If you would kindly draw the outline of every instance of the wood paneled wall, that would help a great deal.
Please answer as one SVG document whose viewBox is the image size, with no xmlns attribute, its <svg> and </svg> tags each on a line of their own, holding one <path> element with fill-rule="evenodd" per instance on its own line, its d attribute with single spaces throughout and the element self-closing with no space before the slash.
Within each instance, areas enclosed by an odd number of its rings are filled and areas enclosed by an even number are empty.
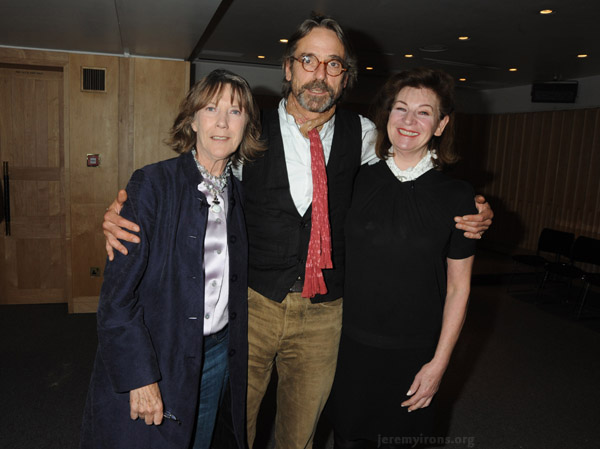
<svg viewBox="0 0 600 449">
<path fill-rule="evenodd" d="M 62 199 L 67 219 L 63 246 L 67 254 L 65 265 L 68 288 L 63 301 L 69 303 L 70 312 L 95 311 L 102 278 L 90 276 L 90 267 L 99 267 L 103 273 L 105 262 L 104 239 L 100 226 L 105 208 L 112 202 L 119 188 L 124 188 L 134 169 L 176 155 L 163 143 L 175 117 L 180 102 L 189 88 L 190 71 L 188 62 L 83 54 L 73 54 L 0 48 L 0 63 L 34 66 L 61 67 L 64 75 L 64 97 L 61 101 L 64 117 L 61 133 L 64 145 L 64 175 L 65 185 Z M 82 66 L 106 69 L 106 92 L 99 93 L 82 92 L 80 88 L 80 72 Z M 100 154 L 100 167 L 86 167 L 87 154 Z M 52 296 L 52 302 L 61 300 Z"/>
<path fill-rule="evenodd" d="M 63 126 L 63 113 L 64 83 L 62 67 L 24 66 L 0 62 L 0 160 L 9 164 L 10 182 L 9 195 L 11 234 L 5 235 L 5 224 L 1 224 L 0 243 L 0 303 L 21 303 L 62 302 L 67 295 L 69 285 L 66 268 L 68 264 L 66 244 L 67 222 L 67 211 L 64 200 L 65 172 Z"/>
<path fill-rule="evenodd" d="M 109 57 L 94 55 L 71 55 L 71 69 L 74 77 L 82 65 L 107 69 L 107 93 L 93 93 L 81 92 L 75 82 L 71 83 L 72 88 L 70 100 L 72 112 L 71 124 L 72 210 L 73 236 L 72 253 L 73 267 L 73 297 L 69 307 L 72 312 L 86 312 L 95 311 L 103 277 L 90 277 L 90 267 L 99 267 L 103 272 L 105 264 L 104 237 L 100 228 L 105 208 L 112 202 L 119 187 L 124 189 L 134 169 L 154 162 L 176 156 L 164 143 L 177 112 L 179 104 L 189 87 L 189 62 L 150 59 Z M 101 158 L 100 167 L 92 168 L 85 167 L 87 153 L 99 153 Z"/>
<path fill-rule="evenodd" d="M 119 135 L 119 59 L 111 56 L 70 54 L 69 62 L 70 84 L 69 88 L 70 142 L 70 163 L 71 215 L 72 299 L 70 306 L 71 311 L 82 311 L 82 301 L 88 303 L 98 296 L 102 282 L 102 277 L 91 277 L 90 267 L 97 267 L 104 271 L 105 257 L 102 253 L 103 235 L 99 228 L 105 208 L 114 197 L 118 179 L 119 161 L 118 155 Z M 106 92 L 82 92 L 80 86 L 81 66 L 106 69 Z M 100 167 L 87 167 L 87 154 L 100 154 Z"/>
<path fill-rule="evenodd" d="M 525 249 L 533 251 L 537 248 L 537 239 L 542 228 L 548 227 L 600 239 L 600 108 L 579 110 L 490 115 L 458 115 L 457 121 L 456 143 L 462 158 L 455 171 L 456 175 L 472 182 L 477 192 L 486 195 L 495 212 L 494 224 L 483 240 L 486 244 L 507 252 Z"/>
<path fill-rule="evenodd" d="M 3 73 L 0 91 L 0 159 L 9 162 L 11 178 L 10 200 L 12 224 L 12 235 L 4 236 L 4 222 L 0 242 L 0 304 L 55 302 L 65 302 L 70 296 L 70 254 L 68 250 L 67 237 L 70 232 L 70 211 L 65 200 L 67 193 L 68 161 L 64 158 L 68 151 L 68 143 L 65 139 L 65 130 L 68 119 L 65 115 L 65 99 L 68 83 L 68 74 L 64 72 L 68 64 L 68 55 L 57 52 L 26 51 L 20 49 L 0 48 L 0 66 Z"/>
</svg>

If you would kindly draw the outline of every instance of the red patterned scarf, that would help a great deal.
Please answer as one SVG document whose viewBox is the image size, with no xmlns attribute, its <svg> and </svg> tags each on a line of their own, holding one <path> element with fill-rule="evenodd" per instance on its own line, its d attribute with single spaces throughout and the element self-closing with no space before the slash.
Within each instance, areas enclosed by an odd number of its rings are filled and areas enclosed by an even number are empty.
<svg viewBox="0 0 600 449">
<path fill-rule="evenodd" d="M 305 276 L 302 297 L 311 298 L 318 294 L 326 294 L 327 290 L 322 273 L 322 269 L 332 268 L 331 251 L 331 237 L 328 208 L 328 192 L 327 177 L 324 158 L 323 146 L 319 135 L 318 128 L 331 119 L 335 111 L 334 107 L 320 114 L 316 119 L 307 120 L 301 112 L 301 108 L 294 96 L 290 94 L 286 108 L 299 125 L 300 132 L 310 140 L 311 166 L 313 189 L 311 220 L 311 231 L 305 270 Z"/>
</svg>

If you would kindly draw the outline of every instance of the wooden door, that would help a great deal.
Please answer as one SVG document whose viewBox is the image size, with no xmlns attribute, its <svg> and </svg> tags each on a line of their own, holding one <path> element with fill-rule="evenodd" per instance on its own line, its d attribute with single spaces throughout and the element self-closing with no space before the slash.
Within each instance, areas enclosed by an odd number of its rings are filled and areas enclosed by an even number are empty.
<svg viewBox="0 0 600 449">
<path fill-rule="evenodd" d="M 49 68 L 0 64 L 0 161 L 9 163 L 11 236 L 5 235 L 5 223 L 0 224 L 0 304 L 14 304 L 57 302 L 67 302 L 67 229 L 65 201 L 65 170 L 63 125 L 64 95 L 62 68 Z"/>
</svg>

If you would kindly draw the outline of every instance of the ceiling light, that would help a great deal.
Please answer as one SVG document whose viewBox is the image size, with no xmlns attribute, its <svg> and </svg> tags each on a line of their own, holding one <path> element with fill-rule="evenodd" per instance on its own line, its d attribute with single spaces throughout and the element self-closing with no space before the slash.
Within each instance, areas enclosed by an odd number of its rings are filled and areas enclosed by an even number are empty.
<svg viewBox="0 0 600 449">
<path fill-rule="evenodd" d="M 516 72 L 517 70 L 517 68 L 509 68 L 509 71 L 512 72 Z"/>
<path fill-rule="evenodd" d="M 586 58 L 589 56 L 586 54 L 578 54 L 577 57 L 580 58 Z"/>
<path fill-rule="evenodd" d="M 459 40 L 463 41 L 467 41 L 471 39 L 470 38 L 469 36 L 459 36 L 458 39 Z"/>
<path fill-rule="evenodd" d="M 544 9 L 539 11 L 540 14 L 545 15 L 554 14 L 555 11 L 554 11 L 550 9 Z"/>
<path fill-rule="evenodd" d="M 412 58 L 413 56 L 413 54 L 405 54 L 404 57 L 407 58 Z"/>
<path fill-rule="evenodd" d="M 283 43 L 288 43 L 288 39 L 283 38 L 278 40 L 280 41 L 278 42 Z"/>
<path fill-rule="evenodd" d="M 464 82 L 466 81 L 466 78 L 459 78 L 459 81 Z"/>
<path fill-rule="evenodd" d="M 365 67 L 366 70 L 373 70 L 373 67 L 369 66 Z"/>
<path fill-rule="evenodd" d="M 265 56 L 263 55 L 258 55 L 258 57 L 257 55 L 258 59 L 265 59 Z"/>
</svg>

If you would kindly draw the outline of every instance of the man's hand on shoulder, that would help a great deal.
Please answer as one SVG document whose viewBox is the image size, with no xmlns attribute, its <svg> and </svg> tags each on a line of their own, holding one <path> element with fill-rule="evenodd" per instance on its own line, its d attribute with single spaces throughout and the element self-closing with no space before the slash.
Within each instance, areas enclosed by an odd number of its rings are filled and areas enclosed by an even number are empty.
<svg viewBox="0 0 600 449">
<path fill-rule="evenodd" d="M 479 214 L 473 215 L 458 216 L 454 218 L 456 224 L 456 228 L 465 231 L 465 237 L 473 239 L 481 239 L 483 234 L 491 225 L 494 214 L 490 206 L 482 195 L 477 195 L 475 198 L 475 204 Z"/>
<path fill-rule="evenodd" d="M 119 215 L 122 208 L 127 199 L 127 194 L 125 190 L 119 190 L 117 197 L 113 202 L 106 210 L 102 226 L 106 241 L 105 244 L 107 254 L 110 261 L 114 260 L 114 249 L 125 255 L 129 254 L 126 248 L 118 239 L 135 243 L 140 243 L 139 237 L 126 231 L 125 229 L 136 232 L 140 230 L 138 225 L 124 218 Z"/>
</svg>

